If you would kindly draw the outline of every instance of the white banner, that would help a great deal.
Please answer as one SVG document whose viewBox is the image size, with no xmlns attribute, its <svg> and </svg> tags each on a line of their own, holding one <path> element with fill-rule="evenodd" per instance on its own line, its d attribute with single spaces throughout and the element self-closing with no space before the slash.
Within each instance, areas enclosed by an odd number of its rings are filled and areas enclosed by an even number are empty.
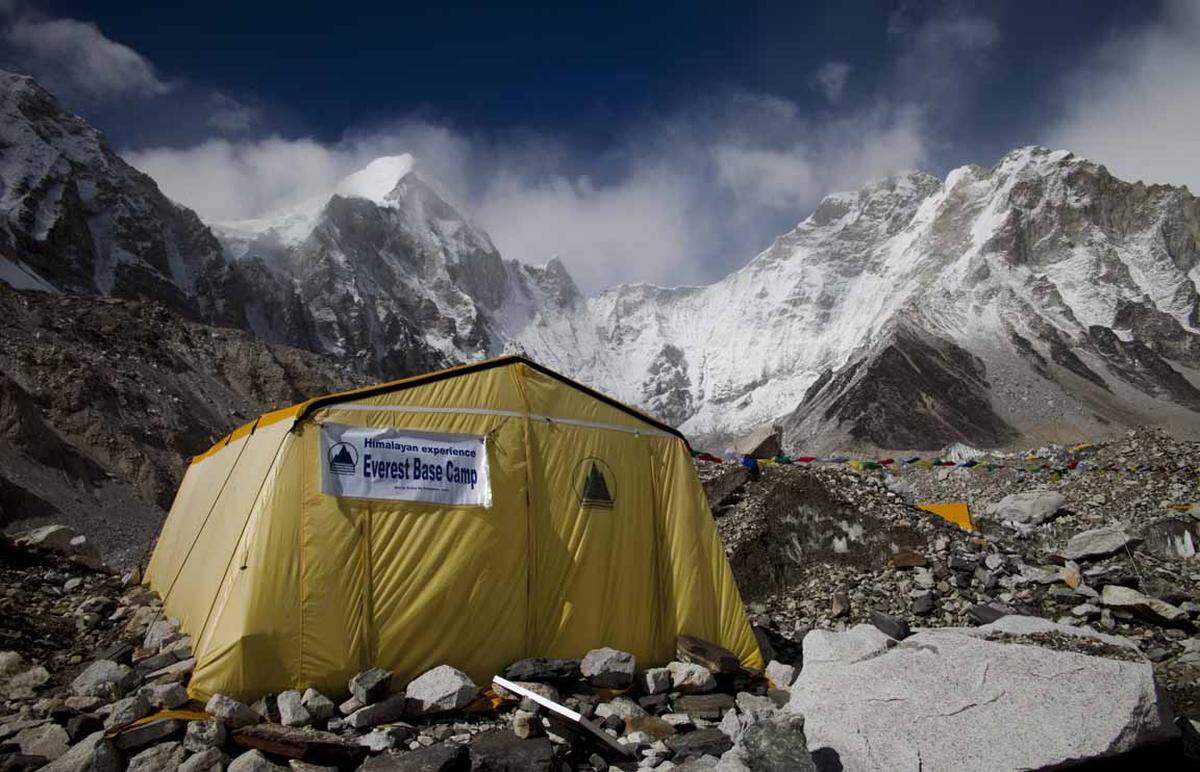
<svg viewBox="0 0 1200 772">
<path fill-rule="evenodd" d="M 491 495 L 485 438 L 478 435 L 424 432 L 402 429 L 362 427 L 328 423 L 320 426 L 320 462 L 323 493 L 341 497 L 429 502 L 449 505 L 491 507 Z"/>
</svg>

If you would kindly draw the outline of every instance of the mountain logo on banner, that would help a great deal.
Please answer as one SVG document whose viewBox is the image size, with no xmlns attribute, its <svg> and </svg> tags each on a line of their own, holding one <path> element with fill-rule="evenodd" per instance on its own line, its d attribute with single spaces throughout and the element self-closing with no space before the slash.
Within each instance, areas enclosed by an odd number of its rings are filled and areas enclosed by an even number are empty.
<svg viewBox="0 0 1200 772">
<path fill-rule="evenodd" d="M 582 461 L 579 467 L 581 485 L 580 492 L 581 504 L 585 507 L 610 509 L 615 505 L 611 483 L 612 477 L 611 470 L 602 460 L 594 458 L 587 458 Z"/>
<path fill-rule="evenodd" d="M 343 441 L 330 447 L 328 453 L 330 471 L 340 475 L 354 475 L 357 469 L 358 457 L 358 451 L 351 445 Z"/>
</svg>

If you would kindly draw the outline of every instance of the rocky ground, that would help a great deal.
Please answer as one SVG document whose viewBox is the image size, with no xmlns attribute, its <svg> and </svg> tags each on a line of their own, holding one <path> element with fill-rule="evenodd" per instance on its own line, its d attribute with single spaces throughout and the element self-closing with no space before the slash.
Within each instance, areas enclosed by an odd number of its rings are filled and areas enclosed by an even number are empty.
<svg viewBox="0 0 1200 772">
<path fill-rule="evenodd" d="M 203 452 L 225 433 L 265 411 L 361 383 L 361 376 L 310 352 L 265 344 L 246 332 L 191 322 L 155 303 L 17 291 L 0 282 L 0 483 L 0 528 L 10 530 L 54 523 L 70 524 L 88 534 L 103 557 L 112 564 L 128 564 L 143 557 L 169 507 L 190 456 Z"/>
<path fill-rule="evenodd" d="M 85 540 L 63 527 L 41 530 L 16 542 L 0 541 L 0 613 L 19 622 L 0 631 L 0 770 L 268 770 L 281 769 L 442 770 L 669 769 L 726 758 L 730 769 L 763 768 L 738 761 L 766 753 L 807 764 L 801 719 L 781 711 L 790 696 L 761 674 L 743 671 L 731 653 L 695 638 L 680 637 L 677 660 L 664 667 L 640 668 L 632 655 L 609 648 L 595 649 L 580 660 L 521 660 L 504 670 L 505 684 L 477 684 L 450 665 L 439 666 L 404 685 L 378 667 L 354 676 L 343 694 L 325 696 L 313 689 L 268 695 L 250 705 L 219 694 L 202 704 L 190 701 L 185 686 L 193 666 L 191 641 L 162 616 L 159 598 L 139 585 L 136 570 L 118 576 L 91 557 Z M 780 683 L 794 679 L 793 669 L 775 662 L 769 671 Z M 744 737 L 752 719 L 764 725 Z"/>
<path fill-rule="evenodd" d="M 914 628 L 983 624 L 1015 612 L 1128 637 L 1153 664 L 1157 676 L 1181 714 L 1200 720 L 1200 560 L 1194 557 L 1200 529 L 1200 443 L 1177 441 L 1158 431 L 1136 431 L 1120 440 L 1075 450 L 1051 446 L 1015 456 L 980 458 L 1007 465 L 1004 469 L 899 467 L 857 472 L 844 465 L 764 466 L 758 480 L 737 464 L 699 464 L 726 548 L 757 621 L 791 639 L 801 639 L 809 629 L 846 629 L 880 611 Z M 916 507 L 924 502 L 968 501 L 978 530 L 969 533 Z M 1065 468 L 1073 459 L 1083 462 L 1065 473 L 1023 471 L 1028 466 Z"/>
<path fill-rule="evenodd" d="M 701 464 L 701 474 L 769 666 L 764 674 L 741 672 L 710 644 L 681 637 L 675 662 L 647 669 L 624 652 L 599 648 L 580 660 L 524 660 L 497 674 L 512 683 L 477 684 L 447 663 L 403 684 L 381 669 L 358 674 L 339 695 L 301 689 L 263 697 L 249 706 L 220 694 L 203 704 L 189 701 L 184 687 L 193 664 L 189 640 L 161 616 L 158 598 L 139 586 L 136 570 L 118 574 L 101 563 L 89 541 L 68 528 L 44 528 L 0 545 L 0 614 L 13 622 L 0 627 L 0 770 L 298 769 L 429 770 L 671 769 L 774 770 L 889 768 L 971 769 L 1194 764 L 1200 704 L 1199 568 L 1193 556 L 1196 446 L 1151 433 L 1136 433 L 1119 442 L 1074 451 L 1040 449 L 1048 465 L 1062 468 L 1082 454 L 1096 467 L 1117 465 L 1146 471 L 1045 473 L 955 468 L 858 471 L 841 467 L 765 466 L 756 479 L 741 465 Z M 968 532 L 916 507 L 923 502 L 970 500 L 978 529 Z"/>
</svg>

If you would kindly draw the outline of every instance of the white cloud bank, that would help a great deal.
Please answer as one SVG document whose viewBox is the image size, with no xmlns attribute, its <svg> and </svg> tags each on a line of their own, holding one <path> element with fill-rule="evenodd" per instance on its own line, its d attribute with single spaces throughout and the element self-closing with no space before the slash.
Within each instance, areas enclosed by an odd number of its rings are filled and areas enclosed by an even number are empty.
<svg viewBox="0 0 1200 772">
<path fill-rule="evenodd" d="M 65 18 L 41 18 L 30 16 L 19 16 L 11 19 L 0 34 L 7 58 L 21 71 L 34 76 L 58 95 L 83 102 L 105 101 L 158 96 L 172 91 L 173 85 L 160 77 L 151 63 L 136 51 L 105 36 L 94 23 Z"/>
<path fill-rule="evenodd" d="M 1200 1 L 1176 0 L 1168 4 L 1162 18 L 1145 28 L 1134 30 L 1109 42 L 1070 79 L 1061 98 L 1066 106 L 1063 119 L 1049 133 L 1045 143 L 1065 148 L 1104 164 L 1117 176 L 1160 183 L 1187 184 L 1194 194 L 1200 191 Z"/>
</svg>

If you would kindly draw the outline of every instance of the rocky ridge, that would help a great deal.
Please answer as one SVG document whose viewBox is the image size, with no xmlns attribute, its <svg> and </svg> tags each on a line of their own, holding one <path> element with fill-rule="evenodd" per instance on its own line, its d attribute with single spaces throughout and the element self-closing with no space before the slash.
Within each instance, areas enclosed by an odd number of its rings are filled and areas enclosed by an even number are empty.
<svg viewBox="0 0 1200 772">
<path fill-rule="evenodd" d="M 155 537 L 191 456 L 202 452 L 231 429 L 268 410 L 362 383 L 362 375 L 308 352 L 264 344 L 246 332 L 189 321 L 156 303 L 21 291 L 0 285 L 0 315 L 5 319 L 5 333 L 0 338 L 0 526 L 28 528 L 38 524 L 67 523 L 92 536 L 104 557 L 116 563 L 141 558 Z"/>
</svg>

